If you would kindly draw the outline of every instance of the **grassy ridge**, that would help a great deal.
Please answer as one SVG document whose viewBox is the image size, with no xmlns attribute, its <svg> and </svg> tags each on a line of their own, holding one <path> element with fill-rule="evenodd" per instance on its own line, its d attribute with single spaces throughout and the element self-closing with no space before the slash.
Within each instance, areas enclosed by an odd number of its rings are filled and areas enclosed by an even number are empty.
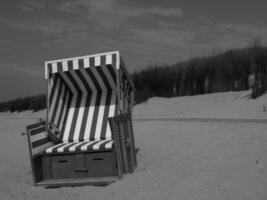
<svg viewBox="0 0 267 200">
<path fill-rule="evenodd" d="M 153 96 L 168 97 L 203 94 L 217 92 L 233 91 L 246 90 L 252 87 L 253 91 L 252 97 L 255 98 L 264 93 L 267 89 L 267 47 L 255 46 L 243 49 L 230 50 L 220 54 L 212 56 L 193 59 L 185 62 L 180 62 L 170 66 L 150 66 L 142 71 L 133 73 L 132 75 L 136 89 L 135 101 L 138 103 L 144 101 L 148 98 Z"/>
<path fill-rule="evenodd" d="M 15 111 L 19 112 L 27 110 L 33 110 L 34 112 L 45 108 L 46 106 L 46 101 L 44 93 L 39 95 L 33 96 L 28 97 L 20 98 L 13 100 L 1 103 L 0 104 L 0 112 L 8 112 L 6 111 L 15 112 Z"/>
<path fill-rule="evenodd" d="M 140 103 L 153 96 L 168 97 L 203 94 L 217 92 L 234 91 L 253 89 L 252 97 L 255 98 L 263 94 L 267 89 L 267 48 L 256 44 L 252 47 L 241 49 L 230 50 L 213 56 L 192 59 L 184 62 L 180 62 L 172 65 L 158 65 L 150 66 L 143 70 L 138 72 L 133 72 L 132 77 L 136 88 L 135 95 L 135 103 Z M 37 111 L 45 108 L 45 94 L 35 96 L 22 98 L 6 102 L 0 103 L 0 112 L 11 111 L 11 112 L 29 110 Z"/>
</svg>

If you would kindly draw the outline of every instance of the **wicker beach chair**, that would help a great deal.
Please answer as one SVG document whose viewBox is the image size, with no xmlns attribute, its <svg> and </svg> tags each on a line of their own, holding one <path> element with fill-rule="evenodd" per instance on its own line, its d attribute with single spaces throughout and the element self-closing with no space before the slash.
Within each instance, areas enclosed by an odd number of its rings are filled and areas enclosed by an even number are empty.
<svg viewBox="0 0 267 200">
<path fill-rule="evenodd" d="M 34 184 L 50 187 L 81 185 L 87 184 L 98 185 L 105 185 L 122 178 L 124 173 L 132 173 L 137 166 L 134 140 L 131 116 L 133 104 L 134 87 L 131 79 L 120 56 L 118 51 L 105 53 L 45 62 L 45 76 L 47 84 L 47 107 L 46 120 L 27 126 L 27 131 L 30 155 Z"/>
</svg>

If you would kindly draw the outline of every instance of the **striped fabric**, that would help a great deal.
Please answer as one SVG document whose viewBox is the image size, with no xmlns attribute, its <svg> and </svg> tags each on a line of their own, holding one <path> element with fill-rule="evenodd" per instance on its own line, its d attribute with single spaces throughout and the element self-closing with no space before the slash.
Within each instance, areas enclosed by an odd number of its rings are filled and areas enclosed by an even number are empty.
<svg viewBox="0 0 267 200">
<path fill-rule="evenodd" d="M 116 115 L 117 111 L 116 71 L 118 64 L 118 52 L 112 52 L 110 53 L 93 56 L 89 56 L 46 62 L 46 70 L 48 81 L 48 99 L 49 103 L 48 112 L 48 122 L 55 124 L 62 132 L 61 136 L 63 143 L 71 144 L 72 142 L 87 141 L 111 140 L 111 130 L 107 119 Z"/>
<path fill-rule="evenodd" d="M 49 97 L 49 108 L 48 121 L 53 123 L 59 130 L 62 130 L 64 123 L 66 119 L 66 114 L 70 103 L 72 98 L 72 94 L 68 87 L 65 83 L 61 76 L 57 74 L 53 74 L 49 79 L 48 89 L 49 93 L 48 95 Z"/>
<path fill-rule="evenodd" d="M 43 123 L 39 123 L 27 126 L 27 131 L 28 139 L 30 147 L 31 154 L 32 156 L 36 156 L 37 154 L 41 153 L 47 149 L 48 148 L 52 147 L 54 144 L 47 136 L 45 125 L 44 121 Z"/>
<path fill-rule="evenodd" d="M 110 52 L 92 55 L 77 57 L 64 59 L 49 61 L 45 62 L 45 78 L 48 79 L 49 75 L 58 73 L 61 71 L 70 71 L 93 66 L 99 66 L 102 64 L 115 66 L 116 70 L 120 68 L 120 62 L 123 62 L 119 55 L 119 51 L 113 51 L 115 52 Z M 57 63 L 61 62 L 62 63 L 66 63 L 70 62 L 73 61 L 73 65 L 63 65 L 60 67 L 57 66 Z M 106 63 L 101 63 L 104 59 Z M 82 66 L 81 64 L 84 60 L 84 64 Z"/>
<path fill-rule="evenodd" d="M 75 152 L 86 151 L 95 151 L 108 150 L 112 149 L 113 145 L 113 141 L 109 139 L 107 140 L 89 141 L 72 142 L 68 143 L 69 142 L 62 143 L 49 148 L 45 151 L 47 154 L 56 153 Z"/>
</svg>

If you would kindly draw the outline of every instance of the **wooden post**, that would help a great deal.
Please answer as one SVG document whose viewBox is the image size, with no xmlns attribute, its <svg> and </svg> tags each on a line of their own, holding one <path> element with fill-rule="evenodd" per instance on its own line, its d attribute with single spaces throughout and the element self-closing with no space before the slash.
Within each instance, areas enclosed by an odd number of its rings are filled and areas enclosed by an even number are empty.
<svg viewBox="0 0 267 200">
<path fill-rule="evenodd" d="M 112 133 L 112 138 L 114 142 L 115 150 L 116 159 L 117 163 L 118 171 L 118 175 L 121 180 L 122 177 L 122 162 L 121 147 L 119 139 L 119 133 L 120 135 L 116 119 L 112 118 L 109 118 L 110 126 Z"/>
</svg>

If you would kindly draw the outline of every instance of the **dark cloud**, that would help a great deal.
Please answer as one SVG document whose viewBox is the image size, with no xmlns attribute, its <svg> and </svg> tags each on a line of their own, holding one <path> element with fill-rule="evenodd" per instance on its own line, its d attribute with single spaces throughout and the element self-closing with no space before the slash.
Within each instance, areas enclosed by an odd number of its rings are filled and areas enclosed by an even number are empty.
<svg viewBox="0 0 267 200">
<path fill-rule="evenodd" d="M 265 25 L 266 13 L 263 9 L 266 3 L 262 1 L 255 3 L 249 0 L 228 2 L 215 0 L 204 0 L 199 2 L 188 0 L 177 1 L 173 0 L 162 1 L 158 0 L 137 1 L 129 0 L 77 0 L 73 1 L 67 0 L 48 1 L 44 0 L 24 0 L 20 1 L 10 0 L 2 0 L 0 4 L 0 54 L 1 74 L 9 74 L 10 79 L 5 79 L 5 83 L 0 79 L 1 90 L 7 86 L 6 81 L 10 81 L 11 86 L 16 80 L 15 72 L 27 77 L 32 77 L 32 81 L 36 80 L 43 81 L 40 76 L 43 72 L 43 63 L 47 60 L 115 50 L 120 50 L 126 62 L 130 72 L 141 69 L 151 63 L 171 63 L 194 56 L 208 55 L 214 49 L 220 51 L 235 47 L 242 47 L 248 45 L 253 39 L 258 38 L 265 44 L 267 40 L 267 29 Z M 41 84 L 27 84 L 25 91 L 37 91 Z M 14 94 L 18 91 L 15 90 L 9 94 Z"/>
<path fill-rule="evenodd" d="M 20 6 L 21 9 L 28 12 L 32 12 L 38 10 L 42 10 L 46 8 L 46 4 L 45 1 L 41 0 L 25 0 Z"/>
</svg>

